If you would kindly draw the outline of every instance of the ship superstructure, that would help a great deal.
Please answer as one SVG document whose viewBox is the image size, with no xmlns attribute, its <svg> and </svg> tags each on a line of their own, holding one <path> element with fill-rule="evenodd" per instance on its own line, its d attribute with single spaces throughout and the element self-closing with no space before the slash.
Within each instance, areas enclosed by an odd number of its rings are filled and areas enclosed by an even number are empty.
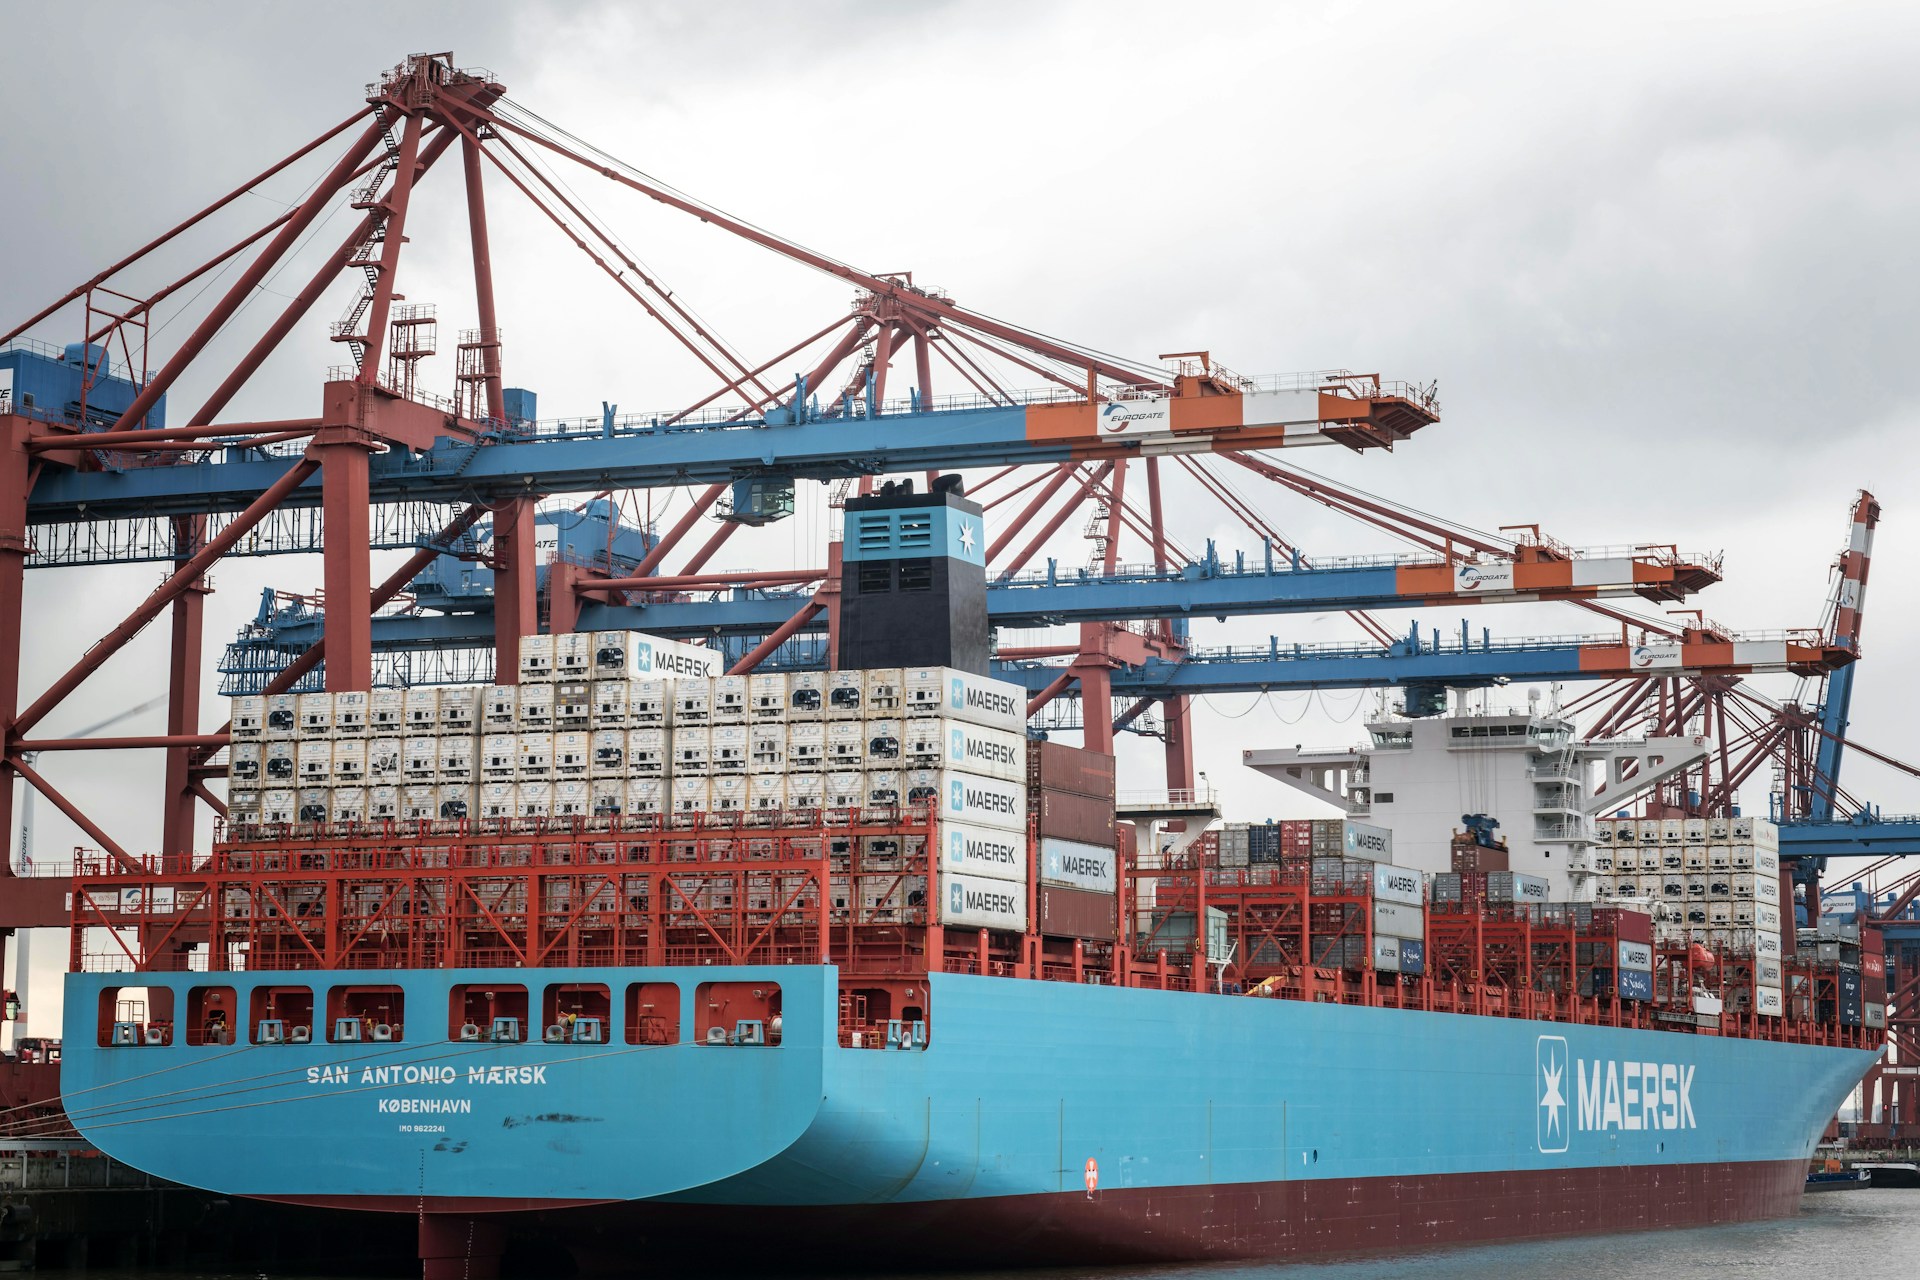
<svg viewBox="0 0 1920 1280">
<path fill-rule="evenodd" d="M 1619 812 L 1666 780 L 1697 764 L 1707 752 L 1703 739 L 1677 737 L 1582 741 L 1573 720 L 1533 703 L 1527 710 L 1511 712 L 1468 711 L 1430 716 L 1383 715 L 1367 722 L 1367 744 L 1345 748 L 1250 748 L 1243 752 L 1244 764 L 1358 820 L 1392 830 L 1398 857 L 1407 865 L 1434 872 L 1449 871 L 1451 834 L 1460 828 L 1464 811 L 1495 819 L 1508 847 L 1511 870 L 1547 877 L 1556 900 L 1592 900 L 1594 818 Z"/>
</svg>

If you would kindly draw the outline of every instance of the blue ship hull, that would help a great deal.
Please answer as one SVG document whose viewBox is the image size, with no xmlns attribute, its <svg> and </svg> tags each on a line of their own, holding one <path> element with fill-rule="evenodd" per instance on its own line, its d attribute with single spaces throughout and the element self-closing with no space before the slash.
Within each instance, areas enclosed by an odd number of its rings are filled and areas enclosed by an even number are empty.
<svg viewBox="0 0 1920 1280">
<path fill-rule="evenodd" d="M 536 1212 L 552 1221 L 627 1225 L 663 1246 L 754 1205 L 791 1253 L 848 1227 L 912 1239 L 929 1230 L 963 1248 L 947 1257 L 1030 1261 L 1298 1254 L 1762 1217 L 1793 1211 L 1819 1132 L 1876 1056 L 1864 1051 L 1470 1016 L 953 975 L 929 978 L 925 1046 L 852 1050 L 837 1043 L 838 974 L 831 967 L 714 968 L 385 972 L 376 978 L 405 987 L 409 1020 L 398 1043 L 96 1047 L 68 1042 L 63 1084 L 75 1125 L 104 1152 L 165 1178 L 233 1195 L 406 1212 Z M 699 982 L 777 982 L 785 1007 L 778 1045 L 628 1044 L 617 1014 L 608 1044 L 449 1041 L 440 1018 L 451 983 L 604 982 L 617 994 L 630 982 L 679 982 L 683 1027 L 691 1027 Z M 235 986 L 243 1009 L 252 984 L 367 982 L 366 973 L 139 975 L 148 984 Z M 122 974 L 68 977 L 69 1025 L 84 1025 Z"/>
</svg>

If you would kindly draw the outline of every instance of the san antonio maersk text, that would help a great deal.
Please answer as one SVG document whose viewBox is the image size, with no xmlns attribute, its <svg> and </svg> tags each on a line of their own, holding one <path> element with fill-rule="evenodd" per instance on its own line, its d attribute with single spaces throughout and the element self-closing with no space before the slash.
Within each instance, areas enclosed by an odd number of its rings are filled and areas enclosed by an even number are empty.
<svg viewBox="0 0 1920 1280">
<path fill-rule="evenodd" d="M 462 1078 L 462 1069 L 451 1066 L 386 1065 L 361 1067 L 356 1079 L 351 1063 L 307 1068 L 306 1077 L 309 1084 L 413 1085 L 422 1084 L 455 1084 Z M 534 1066 L 469 1066 L 463 1071 L 466 1084 L 493 1085 L 543 1085 L 547 1083 L 545 1064 Z"/>
</svg>

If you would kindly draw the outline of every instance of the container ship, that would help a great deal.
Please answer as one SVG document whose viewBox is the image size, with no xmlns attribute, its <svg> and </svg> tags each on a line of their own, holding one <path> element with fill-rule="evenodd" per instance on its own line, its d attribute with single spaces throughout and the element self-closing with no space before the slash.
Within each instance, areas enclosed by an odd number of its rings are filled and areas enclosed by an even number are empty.
<svg viewBox="0 0 1920 1280">
<path fill-rule="evenodd" d="M 1391 830 L 1348 818 L 1209 828 L 1202 804 L 1119 805 L 1112 757 L 1027 737 L 1025 693 L 988 677 L 979 507 L 945 483 L 918 495 L 905 485 L 849 501 L 836 671 L 725 675 L 709 651 L 623 631 L 525 637 L 515 685 L 247 697 L 235 702 L 228 821 L 204 858 L 85 860 L 74 879 L 63 1086 L 71 1122 L 104 1152 L 157 1175 L 230 1195 L 418 1217 L 427 1275 L 488 1275 L 509 1232 L 569 1250 L 584 1267 L 825 1262 L 881 1268 L 1304 1256 L 1767 1218 L 1796 1210 L 1819 1133 L 1879 1054 L 1873 931 L 1826 947 L 1797 947 L 1770 824 L 1731 820 L 1697 842 L 1747 905 L 1694 923 L 1663 895 L 1670 847 L 1685 890 L 1691 830 L 1627 820 L 1607 826 L 1606 894 L 1579 903 L 1506 861 L 1486 830 L 1449 833 L 1446 868 L 1396 864 Z"/>
</svg>

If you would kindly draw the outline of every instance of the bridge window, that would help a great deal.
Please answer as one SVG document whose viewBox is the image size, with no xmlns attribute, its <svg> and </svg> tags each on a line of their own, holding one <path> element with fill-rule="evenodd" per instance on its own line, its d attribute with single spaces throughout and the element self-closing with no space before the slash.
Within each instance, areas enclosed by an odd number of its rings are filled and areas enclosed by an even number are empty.
<svg viewBox="0 0 1920 1280">
<path fill-rule="evenodd" d="M 1373 796 L 1373 802 L 1380 804 L 1388 804 L 1394 802 L 1394 793 L 1390 792 L 1376 792 Z"/>
<path fill-rule="evenodd" d="M 529 993 L 524 985 L 478 983 L 457 985 L 450 991 L 449 1038 L 459 1040 L 525 1041 L 528 1035 Z"/>
<path fill-rule="evenodd" d="M 312 1039 L 314 1004 L 312 989 L 302 986 L 263 986 L 254 988 L 250 997 L 248 1023 L 253 1043 L 306 1043 Z"/>
<path fill-rule="evenodd" d="M 404 991 L 397 985 L 358 985 L 331 987 L 327 1001 L 327 1019 L 328 1041 L 346 1043 L 397 1041 L 403 1038 L 404 1012 Z"/>
<path fill-rule="evenodd" d="M 679 1043 L 681 1024 L 681 996 L 678 984 L 667 982 L 630 983 L 625 994 L 625 1039 L 628 1044 L 663 1045 Z"/>
<path fill-rule="evenodd" d="M 186 1042 L 191 1045 L 215 1045 L 232 1044 L 236 1041 L 237 1000 L 234 988 L 227 986 L 196 986 L 189 989 L 184 1031 Z"/>
</svg>

